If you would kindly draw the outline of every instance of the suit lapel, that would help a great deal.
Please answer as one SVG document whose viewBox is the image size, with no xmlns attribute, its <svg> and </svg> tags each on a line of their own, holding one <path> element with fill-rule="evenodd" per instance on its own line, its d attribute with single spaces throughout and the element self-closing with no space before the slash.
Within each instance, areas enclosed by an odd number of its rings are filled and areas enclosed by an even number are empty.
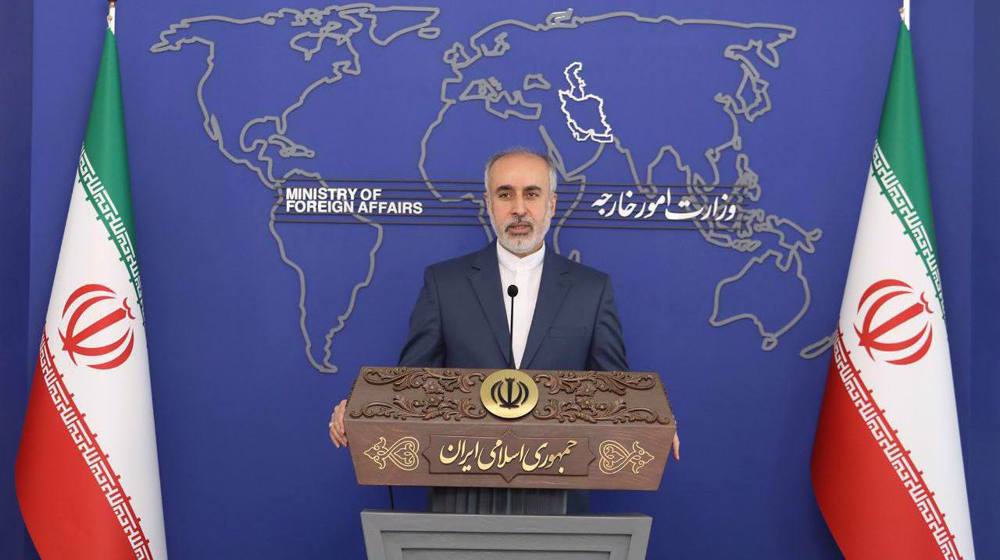
<svg viewBox="0 0 1000 560">
<path fill-rule="evenodd" d="M 509 354 L 509 329 L 501 289 L 500 275 L 495 243 L 495 241 L 474 256 L 468 275 L 481 307 L 496 341 L 498 350 L 503 358 L 503 363 L 507 363 Z"/>
<path fill-rule="evenodd" d="M 549 329 L 557 315 L 570 288 L 571 282 L 568 274 L 569 270 L 568 261 L 555 254 L 551 247 L 547 247 L 544 262 L 537 301 L 523 357 L 520 365 L 521 369 L 529 369 L 532 361 Z"/>
</svg>

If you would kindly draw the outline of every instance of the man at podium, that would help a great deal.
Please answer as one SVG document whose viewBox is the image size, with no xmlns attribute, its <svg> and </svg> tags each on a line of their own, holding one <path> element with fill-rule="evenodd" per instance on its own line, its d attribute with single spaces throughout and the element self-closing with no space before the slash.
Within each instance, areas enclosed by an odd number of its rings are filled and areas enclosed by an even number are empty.
<svg viewBox="0 0 1000 560">
<path fill-rule="evenodd" d="M 545 240 L 556 206 L 557 171 L 549 157 L 523 148 L 511 148 L 491 157 L 484 168 L 485 202 L 497 241 L 474 253 L 432 265 L 425 270 L 423 287 L 411 315 L 409 333 L 398 360 L 400 366 L 421 367 L 619 371 L 628 371 L 624 342 L 609 275 L 565 258 L 546 248 Z M 335 407 L 330 424 L 330 438 L 338 447 L 349 444 L 344 425 L 345 399 Z M 673 441 L 675 459 L 679 459 L 679 438 Z"/>
</svg>

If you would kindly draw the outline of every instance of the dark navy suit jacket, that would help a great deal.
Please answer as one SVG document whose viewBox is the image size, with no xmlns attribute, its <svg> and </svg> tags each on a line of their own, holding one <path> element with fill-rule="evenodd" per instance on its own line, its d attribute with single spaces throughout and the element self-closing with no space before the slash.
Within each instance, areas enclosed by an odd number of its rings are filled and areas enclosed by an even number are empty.
<svg viewBox="0 0 1000 560">
<path fill-rule="evenodd" d="M 399 365 L 412 367 L 505 368 L 509 360 L 509 330 L 503 298 L 496 246 L 496 241 L 477 252 L 432 265 L 426 269 L 423 286 L 411 316 L 409 334 L 400 356 Z M 623 338 L 610 280 L 607 274 L 569 260 L 546 248 L 539 293 L 520 369 L 628 371 Z M 515 324 L 526 319 L 515 316 Z"/>
</svg>

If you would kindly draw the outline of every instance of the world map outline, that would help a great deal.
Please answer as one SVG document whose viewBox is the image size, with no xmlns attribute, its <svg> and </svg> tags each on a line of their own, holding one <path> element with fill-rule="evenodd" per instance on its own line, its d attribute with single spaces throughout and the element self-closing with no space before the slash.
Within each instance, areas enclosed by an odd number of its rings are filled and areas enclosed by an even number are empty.
<svg viewBox="0 0 1000 560">
<path fill-rule="evenodd" d="M 322 172 L 295 167 L 275 178 L 273 159 L 266 151 L 277 146 L 280 157 L 313 159 L 316 152 L 286 136 L 289 116 L 304 105 L 314 90 L 361 75 L 361 55 L 352 42 L 363 30 L 374 45 L 385 48 L 410 33 L 427 42 L 440 38 L 441 30 L 433 25 L 440 13 L 440 8 L 413 6 L 380 7 L 365 2 L 315 9 L 282 8 L 257 17 L 245 18 L 211 15 L 186 18 L 169 26 L 150 49 L 153 54 L 179 50 L 190 43 L 207 46 L 206 67 L 195 94 L 204 119 L 204 130 L 226 159 L 251 171 L 265 187 L 277 193 L 267 224 L 283 262 L 297 273 L 299 285 L 299 327 L 304 340 L 306 357 L 316 371 L 334 374 L 338 368 L 333 362 L 333 341 L 356 310 L 358 293 L 371 285 L 385 232 L 382 224 L 363 214 L 352 214 L 353 219 L 374 229 L 376 237 L 368 252 L 368 269 L 363 279 L 353 285 L 347 306 L 324 336 L 322 360 L 315 358 L 307 322 L 307 274 L 287 253 L 285 243 L 276 226 L 276 214 L 281 205 L 281 189 L 287 179 L 305 177 L 327 187 Z M 779 47 L 796 37 L 796 29 L 786 25 L 705 19 L 681 19 L 666 15 L 650 17 L 623 11 L 581 17 L 568 10 L 553 13 L 537 24 L 511 18 L 497 21 L 473 34 L 465 44 L 456 41 L 441 57 L 452 73 L 441 81 L 441 109 L 421 139 L 418 166 L 427 190 L 441 203 L 473 205 L 487 240 L 493 239 L 480 194 L 471 192 L 453 198 L 438 188 L 427 169 L 428 142 L 450 108 L 459 102 L 481 102 L 489 113 L 500 119 L 540 120 L 542 106 L 525 101 L 524 91 L 552 89 L 551 83 L 542 74 L 526 73 L 520 90 L 507 91 L 495 77 L 467 84 L 458 97 L 448 97 L 449 86 L 465 83 L 463 71 L 482 59 L 502 56 L 512 47 L 508 41 L 514 31 L 533 33 L 575 29 L 602 22 L 623 21 L 644 25 L 713 26 L 777 32 L 777 38 L 770 42 L 755 39 L 725 47 L 724 57 L 739 64 L 743 75 L 735 94 L 718 93 L 715 99 L 732 123 L 732 137 L 703 153 L 712 170 L 708 179 L 692 169 L 672 143 L 661 145 L 655 158 L 648 163 L 641 181 L 632 151 L 614 135 L 609 143 L 589 138 L 595 145 L 593 157 L 571 168 L 543 123 L 537 129 L 561 176 L 560 184 L 577 185 L 574 197 L 553 224 L 553 249 L 562 254 L 561 233 L 588 193 L 586 171 L 611 147 L 627 161 L 631 182 L 648 199 L 660 192 L 653 180 L 654 171 L 665 161 L 683 175 L 688 200 L 695 205 L 706 203 L 721 183 L 719 163 L 727 151 L 734 151 L 737 180 L 731 191 L 739 201 L 758 202 L 763 194 L 757 175 L 749 166 L 750 156 L 742 152 L 741 119 L 751 124 L 772 110 L 768 87 L 751 56 L 773 69 L 780 67 Z M 799 322 L 810 306 L 811 292 L 800 253 L 813 254 L 823 231 L 803 228 L 793 221 L 755 208 L 744 208 L 734 224 L 693 222 L 704 240 L 717 247 L 751 255 L 739 272 L 721 279 L 715 286 L 710 326 L 720 327 L 745 319 L 753 323 L 761 339 L 762 350 L 774 350 L 780 338 Z M 291 26 L 306 28 L 287 43 L 308 62 L 329 40 L 348 49 L 351 59 L 331 64 L 331 73 L 309 83 L 295 101 L 276 114 L 253 117 L 240 129 L 238 154 L 228 149 L 221 125 L 206 99 L 204 88 L 215 70 L 215 40 L 190 32 L 196 25 L 210 23 L 275 26 L 284 20 Z M 720 309 L 725 288 L 745 277 L 752 268 L 768 262 L 783 273 L 791 270 L 801 285 L 804 302 L 796 314 L 782 324 L 770 327 L 752 311 L 721 316 Z M 818 356 L 832 344 L 829 336 L 800 350 L 803 359 Z M 416 16 L 417 22 L 391 28 L 380 21 L 385 15 Z M 754 234 L 774 234 L 777 247 L 758 252 L 763 243 Z M 260 126 L 274 126 L 274 133 L 247 141 Z M 580 249 L 564 251 L 570 259 L 581 261 Z M 499 104 L 515 108 L 498 110 Z"/>
</svg>

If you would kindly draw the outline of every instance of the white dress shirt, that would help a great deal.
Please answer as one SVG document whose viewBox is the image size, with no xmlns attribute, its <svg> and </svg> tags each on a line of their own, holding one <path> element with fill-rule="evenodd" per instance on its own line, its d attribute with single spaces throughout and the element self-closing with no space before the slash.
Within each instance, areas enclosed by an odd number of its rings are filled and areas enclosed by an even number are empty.
<svg viewBox="0 0 1000 560">
<path fill-rule="evenodd" d="M 539 292 L 545 253 L 545 243 L 538 251 L 523 257 L 519 257 L 496 243 L 501 281 L 502 295 L 507 316 L 508 328 L 510 330 L 511 306 L 511 299 L 507 294 L 507 289 L 512 283 L 518 286 L 518 294 L 514 299 L 513 351 L 516 367 L 520 367 L 532 321 Z"/>
</svg>

